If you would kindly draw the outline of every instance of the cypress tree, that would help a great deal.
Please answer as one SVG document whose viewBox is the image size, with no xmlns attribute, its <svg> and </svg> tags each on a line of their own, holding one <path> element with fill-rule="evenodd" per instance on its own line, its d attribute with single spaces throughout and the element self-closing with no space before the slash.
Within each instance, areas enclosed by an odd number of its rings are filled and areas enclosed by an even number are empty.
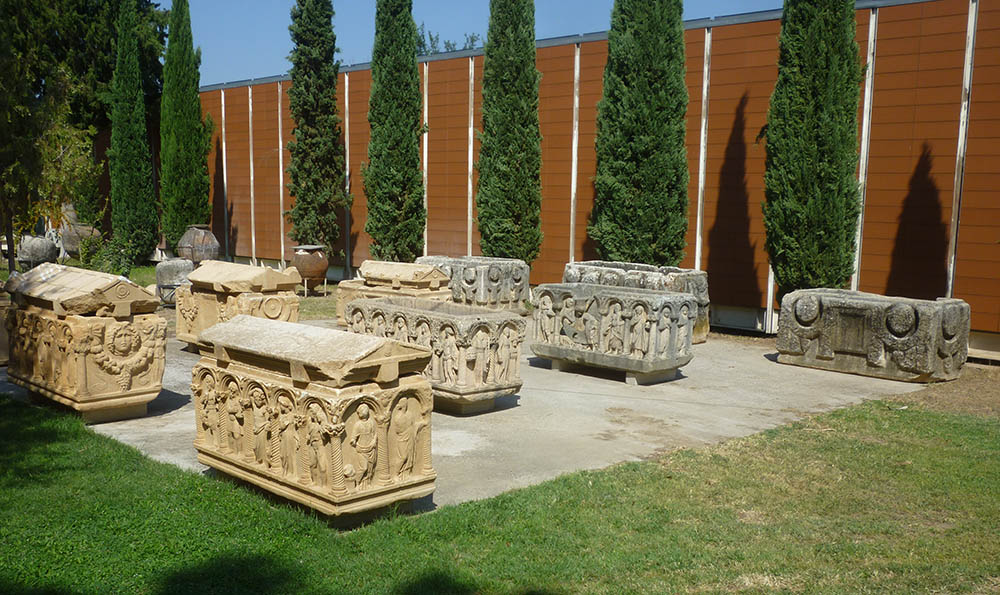
<svg viewBox="0 0 1000 595">
<path fill-rule="evenodd" d="M 375 33 L 371 67 L 372 77 L 368 119 L 372 130 L 368 150 L 369 163 L 362 166 L 363 180 L 368 206 L 368 217 L 365 228 L 372 240 L 370 251 L 374 258 L 393 261 L 411 261 L 422 252 L 426 211 L 423 204 L 422 174 L 420 169 L 419 138 L 423 130 L 421 119 L 421 98 L 416 60 L 416 27 L 411 14 L 411 0 L 376 0 Z"/>
<path fill-rule="evenodd" d="M 161 140 L 161 173 L 162 229 L 168 245 L 173 249 L 189 225 L 208 223 L 211 217 L 210 186 L 207 158 L 211 145 L 211 124 L 202 121 L 199 87 L 200 51 L 193 49 L 188 0 L 174 0 L 170 13 L 169 35 L 163 72 L 163 89 L 160 126 Z"/>
<path fill-rule="evenodd" d="M 293 207 L 286 213 L 292 224 L 291 238 L 300 243 L 326 245 L 331 251 L 339 236 L 338 209 L 350 208 L 351 200 L 345 191 L 344 149 L 336 101 L 336 92 L 339 64 L 335 59 L 336 39 L 332 26 L 333 10 L 331 0 L 298 0 L 291 12 L 292 23 L 289 28 L 294 46 L 290 56 L 292 85 L 289 91 L 290 111 L 296 123 L 293 140 L 287 145 L 291 154 L 289 191 L 296 198 Z"/>
<path fill-rule="evenodd" d="M 483 254 L 490 256 L 518 258 L 530 263 L 537 257 L 542 239 L 540 216 L 541 200 L 541 140 L 538 111 L 538 85 L 540 76 L 535 66 L 534 5 L 533 0 L 491 0 L 489 30 L 486 44 L 483 77 L 483 128 L 478 165 L 479 175 L 477 193 L 478 220 Z"/>
<path fill-rule="evenodd" d="M 778 77 L 767 117 L 764 221 L 766 230 L 766 246 L 781 296 L 794 289 L 820 287 L 843 287 L 853 272 L 856 227 L 860 208 L 857 178 L 857 114 L 862 72 L 855 35 L 854 1 L 848 0 L 786 0 L 781 25 Z"/>
<path fill-rule="evenodd" d="M 688 97 L 685 81 L 685 48 L 681 0 L 616 0 L 612 12 L 602 98 L 598 106 L 596 149 L 595 201 L 588 231 L 603 259 L 674 266 L 683 258 L 687 225 L 687 188 L 689 179 L 685 141 L 685 121 Z"/>
<path fill-rule="evenodd" d="M 122 3 L 117 25 L 118 31 L 116 65 L 112 84 L 111 141 L 108 153 L 110 174 L 113 238 L 109 255 L 109 263 L 112 269 L 127 273 L 132 264 L 140 262 L 150 255 L 158 240 L 158 222 L 152 172 L 152 158 L 147 140 L 146 115 L 141 84 L 136 27 L 136 8 L 134 3 L 126 1 Z"/>
</svg>

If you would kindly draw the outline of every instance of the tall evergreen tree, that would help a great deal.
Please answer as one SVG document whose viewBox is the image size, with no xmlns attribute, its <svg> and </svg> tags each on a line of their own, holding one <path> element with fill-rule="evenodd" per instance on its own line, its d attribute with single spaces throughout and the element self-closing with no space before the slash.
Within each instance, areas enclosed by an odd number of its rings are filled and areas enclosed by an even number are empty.
<svg viewBox="0 0 1000 595">
<path fill-rule="evenodd" d="M 368 203 L 368 217 L 365 228 L 372 240 L 370 251 L 374 258 L 393 261 L 411 261 L 422 252 L 426 212 L 423 202 L 422 174 L 420 169 L 419 138 L 423 128 L 421 120 L 421 98 L 416 60 L 416 27 L 411 14 L 412 0 L 376 0 L 375 37 L 371 62 L 372 78 L 368 119 L 372 130 L 368 150 L 369 163 L 362 167 L 364 187 Z"/>
<path fill-rule="evenodd" d="M 534 5 L 533 0 L 490 0 L 490 21 L 486 45 L 483 75 L 483 128 L 478 165 L 479 175 L 477 193 L 478 220 L 483 254 L 490 256 L 518 258 L 530 263 L 538 256 L 542 238 L 540 215 L 541 203 L 541 140 L 538 111 L 539 100 L 538 87 L 540 76 L 535 66 Z"/>
<path fill-rule="evenodd" d="M 111 143 L 109 151 L 113 237 L 109 259 L 111 268 L 126 273 L 133 264 L 140 262 L 152 252 L 158 240 L 158 220 L 152 174 L 152 161 L 148 142 L 136 34 L 136 9 L 132 2 L 122 2 L 119 16 L 116 66 L 112 83 Z"/>
<path fill-rule="evenodd" d="M 764 221 L 766 230 L 766 246 L 779 288 L 779 297 L 794 289 L 820 287 L 843 287 L 853 272 L 856 227 L 860 206 L 856 170 L 858 161 L 857 144 L 857 114 L 862 72 L 855 35 L 854 1 L 848 0 L 785 0 L 781 26 L 778 76 L 767 118 Z"/>
<path fill-rule="evenodd" d="M 685 141 L 685 121 L 688 99 L 685 77 L 685 47 L 682 14 L 683 0 L 615 0 L 608 37 L 608 57 L 604 74 L 603 96 L 598 106 L 596 152 L 595 201 L 587 234 L 597 243 L 599 254 L 605 259 L 663 265 L 676 265 L 683 259 L 687 226 L 687 188 L 689 179 Z"/>
<path fill-rule="evenodd" d="M 212 208 L 209 199 L 210 183 L 207 158 L 211 145 L 211 122 L 203 122 L 199 90 L 200 50 L 194 50 L 191 31 L 188 0 L 174 0 L 170 13 L 169 35 L 163 72 L 163 95 L 161 101 L 160 133 L 161 137 L 161 179 L 160 196 L 162 207 L 162 229 L 168 245 L 173 250 L 189 225 L 209 223 Z"/>
<path fill-rule="evenodd" d="M 336 101 L 336 92 L 339 64 L 335 59 L 336 39 L 332 25 L 333 11 L 331 0 L 298 0 L 291 12 L 292 23 L 289 28 L 294 46 L 290 56 L 292 85 L 289 91 L 290 110 L 295 121 L 294 140 L 287 145 L 291 154 L 289 191 L 295 198 L 295 203 L 287 213 L 292 224 L 291 238 L 301 243 L 326 245 L 331 251 L 339 236 L 338 211 L 350 208 L 351 198 L 345 191 L 344 149 Z"/>
</svg>

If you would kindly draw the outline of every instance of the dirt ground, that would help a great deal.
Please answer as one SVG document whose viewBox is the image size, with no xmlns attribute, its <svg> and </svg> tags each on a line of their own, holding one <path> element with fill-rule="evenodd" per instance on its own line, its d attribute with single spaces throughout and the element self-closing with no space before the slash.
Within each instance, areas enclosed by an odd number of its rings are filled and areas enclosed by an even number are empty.
<svg viewBox="0 0 1000 595">
<path fill-rule="evenodd" d="M 964 367 L 960 378 L 954 381 L 929 384 L 921 390 L 903 395 L 888 396 L 886 400 L 914 405 L 931 410 L 946 412 L 968 414 L 994 418 L 1000 418 L 1000 366 L 967 363 Z"/>
</svg>

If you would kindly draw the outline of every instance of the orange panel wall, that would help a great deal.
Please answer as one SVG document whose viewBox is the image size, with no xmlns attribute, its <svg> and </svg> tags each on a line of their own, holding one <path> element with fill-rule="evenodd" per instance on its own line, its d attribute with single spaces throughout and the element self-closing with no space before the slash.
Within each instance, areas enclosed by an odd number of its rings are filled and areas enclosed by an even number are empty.
<svg viewBox="0 0 1000 595">
<path fill-rule="evenodd" d="M 368 122 L 368 101 L 371 85 L 371 70 L 361 70 L 346 73 L 348 77 L 350 142 L 349 148 L 350 154 L 350 189 L 353 196 L 353 203 L 351 211 L 351 256 L 354 267 L 370 257 L 368 249 L 370 239 L 364 229 L 367 218 L 367 199 L 364 193 L 361 172 L 361 164 L 367 162 L 367 148 L 370 137 L 370 128 Z"/>
<path fill-rule="evenodd" d="M 226 155 L 228 186 L 227 193 L 229 204 L 229 232 L 230 256 L 250 257 L 251 253 L 250 214 L 250 181 L 249 108 L 247 87 L 224 89 L 226 106 Z"/>
<path fill-rule="evenodd" d="M 253 222 L 255 230 L 256 254 L 257 258 L 276 259 L 280 257 L 281 239 L 280 229 L 282 216 L 278 198 L 283 194 L 283 175 L 279 163 L 279 153 L 282 149 L 278 137 L 279 99 L 277 83 L 252 85 L 253 98 L 254 193 L 255 211 Z"/>
<path fill-rule="evenodd" d="M 973 329 L 1000 333 L 1000 201 L 997 194 L 1000 183 L 1000 3 L 980 2 L 976 41 L 966 164 L 959 229 L 954 295 L 971 303 Z"/>
<path fill-rule="evenodd" d="M 685 30 L 686 60 L 686 74 L 685 79 L 689 97 L 686 120 L 686 145 L 689 176 L 688 192 L 688 229 L 685 237 L 686 241 L 685 255 L 679 266 L 693 269 L 697 236 L 698 173 L 699 168 L 702 107 L 702 93 L 704 66 L 704 47 L 705 33 L 704 29 Z"/>
<path fill-rule="evenodd" d="M 213 205 L 211 222 L 212 230 L 223 248 L 220 252 L 220 256 L 225 256 L 224 243 L 227 232 L 225 226 L 226 219 L 225 210 L 227 204 L 225 198 L 224 188 L 221 143 L 222 122 L 221 107 L 221 89 L 207 92 L 201 93 L 202 117 L 211 117 L 213 124 L 213 131 L 207 163 L 208 167 L 210 184 L 209 199 Z"/>
<path fill-rule="evenodd" d="M 938 2 L 879 8 L 878 38 L 864 230 L 859 289 L 876 293 L 933 299 L 946 293 L 948 228 L 951 211 L 968 4 L 967 0 L 942 0 Z"/>
<path fill-rule="evenodd" d="M 603 80 L 603 72 L 607 61 L 608 49 L 607 40 L 581 43 L 579 102 L 579 136 L 577 186 L 577 212 L 575 234 L 575 260 L 590 260 L 598 258 L 594 244 L 587 236 L 587 227 L 593 207 L 595 193 L 593 181 L 596 174 L 596 154 L 595 150 L 597 106 L 602 96 Z"/>
<path fill-rule="evenodd" d="M 426 136 L 428 147 L 428 254 L 457 256 L 466 254 L 467 198 L 468 97 L 469 69 L 468 58 L 447 59 L 429 62 L 428 113 L 428 132 Z"/>
</svg>

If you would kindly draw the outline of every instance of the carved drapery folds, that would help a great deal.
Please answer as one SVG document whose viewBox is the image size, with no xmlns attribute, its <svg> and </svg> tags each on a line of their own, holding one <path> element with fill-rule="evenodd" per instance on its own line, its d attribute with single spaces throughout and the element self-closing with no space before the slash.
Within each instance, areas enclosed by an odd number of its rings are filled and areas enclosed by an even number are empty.
<svg viewBox="0 0 1000 595">
<path fill-rule="evenodd" d="M 44 264 L 9 281 L 5 287 L 13 296 L 13 306 L 7 310 L 5 327 L 10 337 L 10 356 L 8 375 L 14 383 L 80 411 L 85 421 L 98 422 L 145 415 L 147 403 L 159 395 L 164 368 L 166 321 L 153 313 L 158 302 L 151 293 L 121 277 L 53 264 Z"/>
<path fill-rule="evenodd" d="M 434 354 L 424 373 L 433 388 L 436 409 L 466 414 L 490 410 L 494 407 L 496 398 L 516 393 L 522 387 L 519 363 L 526 325 L 521 317 L 513 313 L 494 311 L 467 305 L 414 298 L 395 297 L 355 300 L 346 305 L 348 328 L 352 332 L 377 336 L 429 348 Z"/>
<path fill-rule="evenodd" d="M 886 296 L 846 290 L 814 289 L 795 291 L 783 296 L 777 338 L 778 362 L 884 378 L 916 382 L 930 382 L 957 378 L 967 358 L 970 323 L 970 307 L 964 300 L 941 298 L 935 301 Z"/>
<path fill-rule="evenodd" d="M 356 512 L 431 494 L 436 474 L 431 465 L 431 389 L 420 373 L 431 357 L 428 349 L 351 333 L 250 317 L 243 315 L 201 333 L 206 346 L 192 376 L 192 397 L 196 411 L 196 446 L 199 461 L 330 515 Z"/>
<path fill-rule="evenodd" d="M 450 257 L 446 256 L 426 256 L 417 258 L 416 263 L 436 266 L 447 274 L 450 279 L 449 284 L 454 302 L 496 309 L 523 312 L 525 305 L 531 298 L 529 280 L 530 268 L 524 261 L 517 259 L 476 256 Z"/>
<path fill-rule="evenodd" d="M 448 286 L 449 278 L 440 268 L 429 264 L 405 263 L 365 260 L 359 269 L 360 278 L 342 281 L 338 285 L 336 312 L 338 324 L 346 325 L 345 305 L 355 299 L 389 297 L 406 297 L 421 298 L 439 301 L 451 301 L 452 293 Z"/>
<path fill-rule="evenodd" d="M 660 267 L 638 263 L 599 261 L 580 261 L 567 264 L 564 269 L 563 283 L 589 283 L 609 286 L 641 288 L 676 293 L 685 293 L 694 295 L 697 301 L 698 310 L 694 328 L 693 343 L 702 343 L 706 341 L 709 329 L 710 302 L 708 288 L 708 277 L 705 271 L 672 267 Z"/>
<path fill-rule="evenodd" d="M 681 293 L 666 293 L 656 290 L 578 283 L 540 285 L 534 290 L 536 308 L 534 312 L 535 342 L 531 348 L 536 355 L 559 362 L 572 363 L 625 371 L 629 383 L 650 383 L 674 377 L 678 368 L 688 363 L 692 357 L 692 336 L 698 305 L 693 295 Z"/>
<path fill-rule="evenodd" d="M 202 262 L 188 277 L 190 284 L 178 287 L 175 293 L 177 329 L 177 339 L 193 344 L 198 344 L 198 336 L 201 331 L 219 322 L 223 322 L 241 314 L 270 319 L 294 322 L 298 319 L 298 298 L 294 293 L 295 286 L 302 281 L 294 266 L 282 271 L 262 267 L 210 260 Z"/>
</svg>

